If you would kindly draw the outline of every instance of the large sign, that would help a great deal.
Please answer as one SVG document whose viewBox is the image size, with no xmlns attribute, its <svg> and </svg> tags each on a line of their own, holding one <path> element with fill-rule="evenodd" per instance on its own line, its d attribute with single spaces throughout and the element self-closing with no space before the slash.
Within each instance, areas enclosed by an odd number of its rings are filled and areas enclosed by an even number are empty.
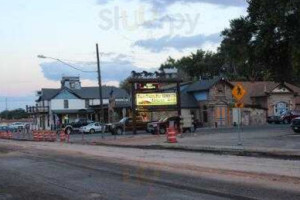
<svg viewBox="0 0 300 200">
<path fill-rule="evenodd" d="M 172 106 L 177 105 L 177 94 L 175 93 L 146 93 L 142 94 L 136 94 L 136 105 L 139 106 Z"/>
</svg>

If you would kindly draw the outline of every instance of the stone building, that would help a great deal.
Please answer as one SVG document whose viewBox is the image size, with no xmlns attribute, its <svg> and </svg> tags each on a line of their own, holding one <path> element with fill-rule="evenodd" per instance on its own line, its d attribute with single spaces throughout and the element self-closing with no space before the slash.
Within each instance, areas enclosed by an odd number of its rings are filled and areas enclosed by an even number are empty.
<svg viewBox="0 0 300 200">
<path fill-rule="evenodd" d="M 267 111 L 266 116 L 279 116 L 289 110 L 300 110 L 300 88 L 294 85 L 287 83 L 278 83 L 266 81 L 254 82 L 240 82 L 247 91 L 247 93 L 244 99 L 246 106 L 249 107 L 261 108 Z M 232 84 L 236 84 L 236 82 L 232 82 Z"/>
<path fill-rule="evenodd" d="M 235 85 L 239 83 L 244 87 L 247 92 L 243 100 L 245 107 L 241 109 L 240 119 L 243 125 L 261 125 L 266 123 L 267 116 L 279 116 L 283 113 L 289 110 L 300 110 L 300 88 L 294 85 L 287 83 L 281 84 L 267 81 L 245 82 L 231 82 L 222 77 L 213 77 L 215 78 L 204 80 L 200 80 L 193 82 L 188 82 L 181 84 L 181 92 L 182 112 L 189 112 L 191 113 L 207 127 L 227 127 L 238 123 L 238 109 L 234 108 L 235 101 L 232 95 L 232 90 Z M 166 116 L 175 115 L 175 112 L 171 113 L 161 113 Z"/>
</svg>

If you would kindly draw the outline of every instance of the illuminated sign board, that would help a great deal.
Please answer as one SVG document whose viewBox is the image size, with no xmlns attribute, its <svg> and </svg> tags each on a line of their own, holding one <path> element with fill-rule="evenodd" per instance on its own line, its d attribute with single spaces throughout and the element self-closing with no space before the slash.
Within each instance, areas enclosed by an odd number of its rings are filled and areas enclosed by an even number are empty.
<svg viewBox="0 0 300 200">
<path fill-rule="evenodd" d="M 144 84 L 139 84 L 137 85 L 137 89 L 142 90 L 154 90 L 159 89 L 159 84 L 157 83 L 146 83 Z"/>
<path fill-rule="evenodd" d="M 142 94 L 136 94 L 136 105 L 139 106 L 172 106 L 177 105 L 177 94 L 175 93 L 146 93 Z"/>
</svg>

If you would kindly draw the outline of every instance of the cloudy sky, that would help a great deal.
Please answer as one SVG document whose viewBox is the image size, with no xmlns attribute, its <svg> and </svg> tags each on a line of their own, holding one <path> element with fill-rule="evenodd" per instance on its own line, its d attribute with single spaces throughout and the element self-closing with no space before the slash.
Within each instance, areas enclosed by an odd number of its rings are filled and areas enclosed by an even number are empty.
<svg viewBox="0 0 300 200">
<path fill-rule="evenodd" d="M 127 77 L 132 70 L 155 69 L 170 56 L 179 58 L 199 48 L 215 51 L 221 40 L 220 32 L 229 25 L 230 20 L 246 14 L 247 5 L 244 0 L 102 0 L 16 0 L 8 1 L 0 0 L 0 36 L 1 40 L 0 51 L 0 110 L 5 109 L 5 98 L 8 98 L 8 108 L 12 109 L 34 104 L 35 92 L 41 88 L 59 87 L 59 80 L 64 75 L 80 75 L 84 86 L 97 85 L 96 74 L 81 73 L 51 59 L 38 59 L 37 55 L 41 54 L 47 56 L 60 59 L 84 70 L 96 70 L 96 64 L 95 43 L 99 43 L 103 78 L 103 82 L 108 85 L 118 85 L 119 81 Z"/>
</svg>

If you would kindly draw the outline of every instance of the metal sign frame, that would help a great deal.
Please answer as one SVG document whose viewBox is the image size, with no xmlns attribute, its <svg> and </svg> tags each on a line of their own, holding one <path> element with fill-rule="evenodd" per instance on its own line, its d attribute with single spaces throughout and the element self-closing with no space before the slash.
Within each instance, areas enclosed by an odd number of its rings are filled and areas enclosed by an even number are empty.
<svg viewBox="0 0 300 200">
<path fill-rule="evenodd" d="M 136 117 L 138 112 L 152 112 L 173 111 L 177 111 L 179 117 L 180 115 L 181 117 L 181 99 L 180 84 L 182 81 L 182 79 L 176 78 L 171 78 L 161 77 L 153 78 L 133 77 L 129 79 L 129 83 L 131 83 L 131 94 L 132 108 L 133 128 L 133 134 L 137 134 L 136 123 Z M 136 88 L 136 84 L 148 84 L 146 83 L 155 84 L 176 84 L 177 103 L 177 105 L 173 106 L 162 106 L 138 107 L 136 104 L 136 94 L 139 93 L 149 93 L 162 92 L 164 91 L 159 88 L 154 90 L 140 90 Z"/>
</svg>

